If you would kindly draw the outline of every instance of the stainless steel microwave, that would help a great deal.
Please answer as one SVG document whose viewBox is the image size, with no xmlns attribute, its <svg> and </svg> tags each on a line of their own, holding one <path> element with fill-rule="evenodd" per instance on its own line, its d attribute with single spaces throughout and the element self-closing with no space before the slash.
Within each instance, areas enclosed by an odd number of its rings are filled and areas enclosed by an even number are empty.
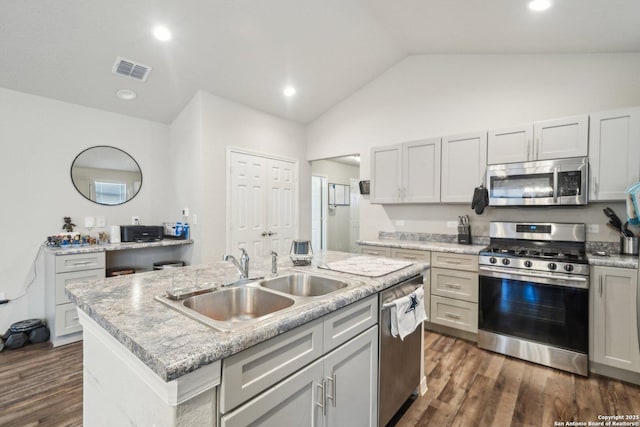
<svg viewBox="0 0 640 427">
<path fill-rule="evenodd" d="M 493 165 L 487 167 L 487 185 L 490 206 L 557 206 L 586 205 L 588 201 L 588 159 L 584 157 Z"/>
</svg>

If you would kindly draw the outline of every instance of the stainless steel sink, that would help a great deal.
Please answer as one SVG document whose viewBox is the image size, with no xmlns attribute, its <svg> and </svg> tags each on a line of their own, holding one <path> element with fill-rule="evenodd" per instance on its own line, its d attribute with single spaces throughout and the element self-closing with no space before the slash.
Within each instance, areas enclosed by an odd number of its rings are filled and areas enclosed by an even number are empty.
<svg viewBox="0 0 640 427">
<path fill-rule="evenodd" d="M 338 290 L 347 287 L 347 283 L 335 279 L 303 273 L 296 273 L 262 281 L 258 284 L 266 288 L 296 296 L 307 297 L 321 296 Z"/>
<path fill-rule="evenodd" d="M 294 304 L 294 300 L 288 297 L 269 292 L 259 288 L 242 286 L 220 290 L 215 292 L 190 297 L 181 302 L 183 306 L 203 316 L 216 321 L 232 323 L 238 323 L 261 318 L 272 313 L 282 310 Z"/>
</svg>

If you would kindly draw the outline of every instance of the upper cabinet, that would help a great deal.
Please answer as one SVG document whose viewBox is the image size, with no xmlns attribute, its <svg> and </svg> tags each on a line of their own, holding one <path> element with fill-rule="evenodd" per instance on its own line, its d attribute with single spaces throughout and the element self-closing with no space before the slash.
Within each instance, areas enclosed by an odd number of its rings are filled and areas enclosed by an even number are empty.
<svg viewBox="0 0 640 427">
<path fill-rule="evenodd" d="M 488 131 L 488 152 L 487 156 L 488 164 L 495 164 L 587 156 L 588 152 L 588 127 L 589 119 L 587 115 L 582 115 L 542 121 L 510 128 Z"/>
<path fill-rule="evenodd" d="M 373 148 L 371 153 L 372 161 L 371 184 L 371 203 L 432 203 L 440 201 L 440 173 L 441 141 L 440 137 L 426 140 L 410 142 L 398 145 Z"/>
<path fill-rule="evenodd" d="M 589 200 L 597 201 L 625 200 L 624 190 L 630 185 L 640 180 L 640 107 L 631 108 L 595 113 L 590 115 L 590 132 L 589 157 L 591 178 Z"/>
<path fill-rule="evenodd" d="M 487 162 L 487 132 L 482 132 L 446 137 L 442 138 L 442 166 L 441 189 L 441 201 L 449 203 L 471 203 L 474 188 L 482 184 Z"/>
</svg>

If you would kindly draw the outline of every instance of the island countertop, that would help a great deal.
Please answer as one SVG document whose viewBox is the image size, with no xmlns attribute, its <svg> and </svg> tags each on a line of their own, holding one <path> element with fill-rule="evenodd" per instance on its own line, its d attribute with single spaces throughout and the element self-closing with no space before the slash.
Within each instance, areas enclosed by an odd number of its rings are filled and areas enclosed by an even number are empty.
<svg viewBox="0 0 640 427">
<path fill-rule="evenodd" d="M 78 307 L 161 378 L 165 381 L 170 381 L 206 365 L 229 356 L 389 287 L 424 271 L 429 268 L 429 263 L 417 262 L 400 270 L 380 277 L 372 278 L 317 268 L 327 263 L 355 257 L 359 254 L 339 252 L 327 252 L 315 255 L 311 266 L 294 268 L 288 258 L 282 256 L 279 265 L 279 275 L 294 271 L 303 271 L 340 279 L 350 286 L 323 296 L 307 299 L 296 307 L 280 315 L 276 312 L 267 319 L 257 321 L 229 332 L 223 332 L 201 323 L 168 307 L 154 298 L 164 294 L 174 280 L 178 285 L 186 284 L 206 287 L 212 284 L 230 283 L 238 278 L 237 270 L 228 262 L 219 262 L 209 265 L 201 265 L 129 275 L 67 285 L 66 290 L 68 296 Z M 270 264 L 264 262 L 250 271 L 252 277 L 270 275 Z"/>
</svg>

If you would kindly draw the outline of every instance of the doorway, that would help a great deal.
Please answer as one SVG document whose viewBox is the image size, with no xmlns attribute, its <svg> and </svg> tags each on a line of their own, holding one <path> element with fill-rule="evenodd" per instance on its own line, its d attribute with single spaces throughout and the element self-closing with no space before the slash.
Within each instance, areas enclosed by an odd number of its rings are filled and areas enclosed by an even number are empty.
<svg viewBox="0 0 640 427">
<path fill-rule="evenodd" d="M 311 161 L 312 183 L 312 243 L 314 250 L 326 250 L 350 252 L 358 252 L 357 241 L 359 237 L 359 204 L 360 200 L 359 185 L 360 170 L 359 163 L 360 156 L 358 154 L 333 158 Z"/>
</svg>

